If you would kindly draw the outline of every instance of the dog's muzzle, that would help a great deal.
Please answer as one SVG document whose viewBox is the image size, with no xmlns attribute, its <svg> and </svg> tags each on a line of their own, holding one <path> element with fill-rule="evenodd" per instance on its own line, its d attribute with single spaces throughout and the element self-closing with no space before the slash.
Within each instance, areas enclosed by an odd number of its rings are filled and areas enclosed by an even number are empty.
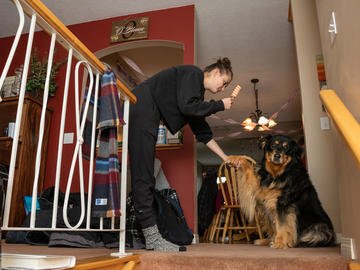
<svg viewBox="0 0 360 270">
<path fill-rule="evenodd" d="M 279 153 L 274 153 L 272 157 L 272 162 L 277 164 L 282 163 L 281 156 L 281 154 Z"/>
</svg>

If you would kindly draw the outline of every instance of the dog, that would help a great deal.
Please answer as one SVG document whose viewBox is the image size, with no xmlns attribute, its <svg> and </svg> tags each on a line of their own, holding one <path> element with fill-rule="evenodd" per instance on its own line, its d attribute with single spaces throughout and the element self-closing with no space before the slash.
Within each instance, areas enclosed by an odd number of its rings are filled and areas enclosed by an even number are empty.
<svg viewBox="0 0 360 270">
<path fill-rule="evenodd" d="M 237 168 L 237 179 L 240 190 L 238 194 L 242 210 L 249 221 L 253 220 L 256 213 L 262 229 L 267 238 L 255 240 L 254 245 L 269 245 L 274 248 L 315 247 L 334 246 L 336 237 L 331 221 L 321 204 L 316 191 L 301 160 L 303 148 L 287 136 L 277 135 L 273 136 L 269 135 L 260 139 L 260 147 L 265 152 L 259 171 L 255 172 L 252 162 L 243 157 L 231 156 L 228 161 L 233 164 L 240 164 Z"/>
</svg>

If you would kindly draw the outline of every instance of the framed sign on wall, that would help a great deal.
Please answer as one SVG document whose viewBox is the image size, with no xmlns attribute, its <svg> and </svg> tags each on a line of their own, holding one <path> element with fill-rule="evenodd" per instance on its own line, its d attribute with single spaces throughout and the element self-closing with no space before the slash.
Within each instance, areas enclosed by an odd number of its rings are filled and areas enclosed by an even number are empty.
<svg viewBox="0 0 360 270">
<path fill-rule="evenodd" d="M 146 39 L 148 36 L 148 28 L 149 18 L 147 17 L 143 17 L 139 18 L 134 18 L 127 20 L 117 21 L 112 23 L 111 35 L 110 39 L 110 43 L 122 42 L 125 41 L 142 39 Z"/>
</svg>

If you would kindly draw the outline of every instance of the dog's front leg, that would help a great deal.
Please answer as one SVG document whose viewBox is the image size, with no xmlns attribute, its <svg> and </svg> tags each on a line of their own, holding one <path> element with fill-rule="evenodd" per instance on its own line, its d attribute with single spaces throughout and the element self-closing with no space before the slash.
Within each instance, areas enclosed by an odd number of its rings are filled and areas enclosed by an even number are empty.
<svg viewBox="0 0 360 270">
<path fill-rule="evenodd" d="M 276 215 L 275 222 L 275 234 L 274 241 L 271 246 L 271 247 L 276 248 L 280 248 L 282 249 L 294 247 L 296 245 L 297 237 L 297 230 L 296 215 L 294 209 L 292 209 L 279 218 L 279 214 Z"/>
<path fill-rule="evenodd" d="M 254 241 L 254 245 L 263 246 L 269 246 L 274 240 L 275 228 L 273 220 L 270 218 L 276 214 L 275 211 L 267 212 L 266 211 L 262 204 L 258 204 L 256 208 L 257 212 L 259 216 L 259 220 L 260 226 L 264 235 L 266 235 L 266 238 L 262 239 L 257 239 Z"/>
</svg>

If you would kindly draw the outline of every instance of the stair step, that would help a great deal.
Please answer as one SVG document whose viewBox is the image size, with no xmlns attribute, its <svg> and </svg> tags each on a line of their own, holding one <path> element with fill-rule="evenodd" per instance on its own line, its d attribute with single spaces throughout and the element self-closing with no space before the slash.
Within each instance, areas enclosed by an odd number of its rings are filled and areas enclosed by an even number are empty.
<svg viewBox="0 0 360 270">
<path fill-rule="evenodd" d="M 122 257 L 122 258 L 110 256 L 102 256 L 83 259 L 78 260 L 75 267 L 70 269 L 75 270 L 94 270 L 99 269 L 104 270 L 117 269 L 130 270 L 134 270 L 138 268 L 138 265 L 140 261 L 139 256 L 141 255 L 129 255 L 131 256 Z"/>
</svg>

